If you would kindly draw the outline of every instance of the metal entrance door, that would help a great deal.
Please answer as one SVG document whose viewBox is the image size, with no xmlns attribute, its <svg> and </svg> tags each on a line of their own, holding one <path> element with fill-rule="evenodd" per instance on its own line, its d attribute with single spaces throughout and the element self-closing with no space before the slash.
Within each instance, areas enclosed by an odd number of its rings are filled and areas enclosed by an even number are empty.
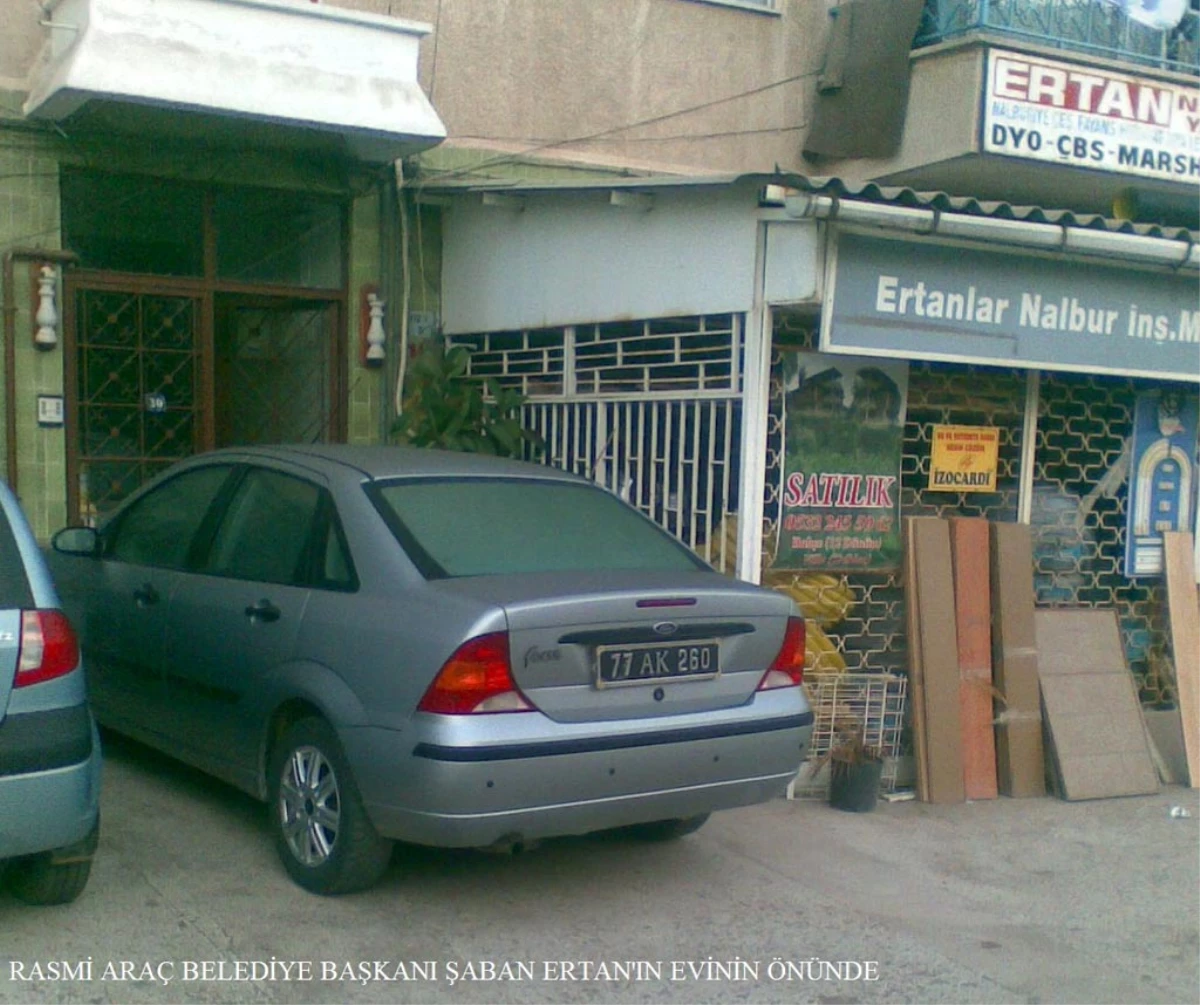
<svg viewBox="0 0 1200 1005">
<path fill-rule="evenodd" d="M 252 444 L 329 442 L 340 437 L 340 420 L 337 355 L 340 346 L 337 304 L 328 301 L 227 295 L 216 296 L 214 365 L 215 371 L 215 438 L 217 447 Z"/>
<path fill-rule="evenodd" d="M 75 346 L 66 353 L 68 390 L 73 391 L 73 407 L 68 412 L 68 506 L 71 514 L 91 523 L 168 465 L 197 451 L 203 445 L 200 348 L 201 299 L 198 295 L 179 295 L 114 288 L 75 286 L 71 305 Z"/>
</svg>

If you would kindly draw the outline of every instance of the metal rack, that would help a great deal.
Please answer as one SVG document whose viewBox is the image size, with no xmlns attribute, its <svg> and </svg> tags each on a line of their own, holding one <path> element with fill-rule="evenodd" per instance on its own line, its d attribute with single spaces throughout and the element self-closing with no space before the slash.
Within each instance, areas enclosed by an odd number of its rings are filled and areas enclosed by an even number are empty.
<svg viewBox="0 0 1200 1005">
<path fill-rule="evenodd" d="M 788 798 L 823 797 L 828 793 L 828 755 L 839 733 L 849 728 L 860 729 L 864 746 L 880 748 L 884 754 L 883 791 L 892 791 L 895 787 L 905 716 L 907 678 L 903 675 L 841 673 L 837 674 L 808 674 L 804 684 L 815 718 L 809 757 L 789 787 Z"/>
</svg>

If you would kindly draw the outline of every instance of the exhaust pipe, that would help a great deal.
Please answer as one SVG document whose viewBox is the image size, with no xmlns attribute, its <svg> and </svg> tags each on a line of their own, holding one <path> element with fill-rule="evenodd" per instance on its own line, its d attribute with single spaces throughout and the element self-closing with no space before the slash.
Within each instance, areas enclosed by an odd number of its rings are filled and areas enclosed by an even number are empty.
<svg viewBox="0 0 1200 1005">
<path fill-rule="evenodd" d="M 478 850 L 488 854 L 513 856 L 536 849 L 541 844 L 540 840 L 527 840 L 519 833 L 514 833 L 503 835 L 490 845 L 482 847 Z"/>
</svg>

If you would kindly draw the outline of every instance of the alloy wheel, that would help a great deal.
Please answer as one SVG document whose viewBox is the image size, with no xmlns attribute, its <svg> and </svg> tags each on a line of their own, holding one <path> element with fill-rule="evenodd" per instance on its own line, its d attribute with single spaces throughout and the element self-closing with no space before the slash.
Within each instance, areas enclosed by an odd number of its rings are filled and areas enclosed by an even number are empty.
<svg viewBox="0 0 1200 1005">
<path fill-rule="evenodd" d="M 316 867 L 325 863 L 333 852 L 338 836 L 341 819 L 341 803 L 338 782 L 333 766 L 320 749 L 314 746 L 301 746 L 293 749 L 283 767 L 280 782 L 278 805 L 283 835 L 288 848 L 297 861 L 308 867 Z"/>
</svg>

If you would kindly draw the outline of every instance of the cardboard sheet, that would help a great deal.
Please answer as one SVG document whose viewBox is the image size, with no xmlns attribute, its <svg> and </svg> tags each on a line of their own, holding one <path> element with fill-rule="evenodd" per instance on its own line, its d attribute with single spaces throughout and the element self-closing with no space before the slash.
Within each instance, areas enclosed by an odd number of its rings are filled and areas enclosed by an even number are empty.
<svg viewBox="0 0 1200 1005">
<path fill-rule="evenodd" d="M 1194 568 L 1194 547 L 1191 533 L 1166 532 L 1164 536 L 1164 556 L 1172 652 L 1187 771 L 1188 784 L 1193 788 L 1200 788 L 1200 612 Z"/>
<path fill-rule="evenodd" d="M 1152 760 L 1132 674 L 1126 664 L 1116 613 L 1110 610 L 1078 609 L 1044 609 L 1034 612 L 1039 652 L 1038 662 L 1046 723 L 1062 798 L 1077 800 L 1158 792 L 1157 773 Z"/>
<path fill-rule="evenodd" d="M 949 526 L 947 521 L 929 517 L 910 518 L 908 540 L 912 553 L 907 564 L 910 603 L 916 603 L 916 633 L 919 638 L 919 674 L 923 699 L 923 727 L 928 801 L 935 803 L 952 803 L 965 801 L 965 790 L 963 777 L 959 693 L 960 689 L 955 608 Z"/>
<path fill-rule="evenodd" d="M 991 580 L 993 677 L 996 689 L 1005 699 L 997 707 L 995 738 L 999 792 L 1012 797 L 1045 796 L 1045 765 L 1034 606 L 1032 540 L 1029 526 L 1010 523 L 991 524 Z"/>
<path fill-rule="evenodd" d="M 993 722 L 990 579 L 989 574 L 989 528 L 987 520 L 959 518 L 950 520 L 957 633 L 961 742 L 965 795 L 967 799 L 992 799 L 998 796 L 996 756 Z"/>
</svg>

